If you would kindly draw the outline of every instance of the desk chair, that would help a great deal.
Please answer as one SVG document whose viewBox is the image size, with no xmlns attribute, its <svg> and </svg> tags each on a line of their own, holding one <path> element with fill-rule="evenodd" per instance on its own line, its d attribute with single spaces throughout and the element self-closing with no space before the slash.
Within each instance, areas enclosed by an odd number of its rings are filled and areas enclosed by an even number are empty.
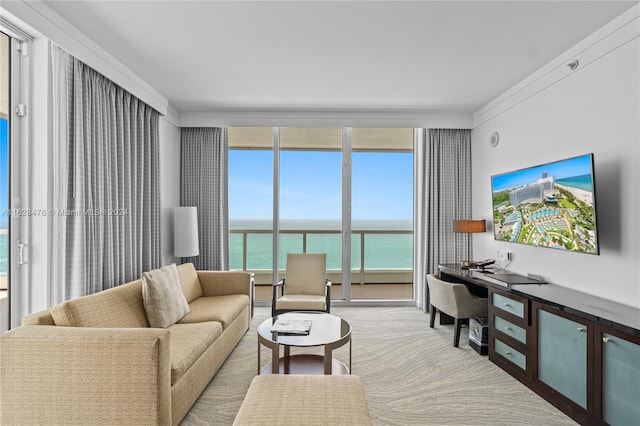
<svg viewBox="0 0 640 426">
<path fill-rule="evenodd" d="M 317 311 L 330 312 L 330 296 L 331 283 L 326 277 L 326 253 L 288 253 L 287 258 L 285 277 L 273 286 L 272 305 L 272 316 L 291 311 Z"/>
<path fill-rule="evenodd" d="M 455 331 L 453 347 L 458 347 L 460 334 L 461 324 L 472 317 L 488 317 L 488 299 L 472 295 L 464 284 L 447 282 L 441 280 L 433 274 L 428 274 L 427 281 L 429 290 L 430 304 L 430 328 L 434 328 L 435 316 L 437 310 L 454 318 Z"/>
</svg>

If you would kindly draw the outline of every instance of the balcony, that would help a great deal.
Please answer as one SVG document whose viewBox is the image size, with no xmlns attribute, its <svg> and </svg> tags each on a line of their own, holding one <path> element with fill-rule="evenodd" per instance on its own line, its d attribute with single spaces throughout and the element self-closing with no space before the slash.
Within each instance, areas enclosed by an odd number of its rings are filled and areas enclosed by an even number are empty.
<svg viewBox="0 0 640 426">
<path fill-rule="evenodd" d="M 395 229 L 360 229 L 352 231 L 352 267 L 351 300 L 413 300 L 412 240 L 412 231 Z M 257 301 L 271 301 L 272 272 L 271 268 L 273 244 L 272 231 L 268 229 L 232 229 L 230 233 L 230 269 L 251 271 L 255 274 L 255 297 Z M 327 252 L 327 276 L 333 282 L 332 300 L 341 300 L 341 231 L 328 229 L 280 229 L 279 277 L 284 276 L 286 252 Z"/>
</svg>

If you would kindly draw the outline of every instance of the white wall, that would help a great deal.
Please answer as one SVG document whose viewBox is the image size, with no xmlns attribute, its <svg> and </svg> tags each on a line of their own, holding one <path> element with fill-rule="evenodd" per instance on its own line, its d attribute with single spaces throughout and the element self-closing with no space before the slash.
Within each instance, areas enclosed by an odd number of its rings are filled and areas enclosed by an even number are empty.
<svg viewBox="0 0 640 426">
<path fill-rule="evenodd" d="M 490 176 L 509 171 L 591 152 L 594 154 L 598 229 L 601 255 L 573 253 L 493 240 L 493 228 L 481 236 L 474 235 L 474 258 L 495 258 L 499 249 L 513 252 L 513 260 L 508 269 L 521 274 L 532 273 L 539 274 L 552 283 L 636 307 L 640 307 L 640 202 L 640 44 L 636 19 L 635 35 L 611 46 L 603 56 L 592 55 L 592 59 L 573 72 L 565 70 L 546 84 L 545 88 L 506 106 L 472 131 L 473 187 L 473 207 L 474 217 L 492 218 Z M 497 130 L 501 136 L 499 145 L 492 149 L 488 143 L 490 134 Z M 581 54 L 589 56 L 589 48 Z"/>
<path fill-rule="evenodd" d="M 161 191 L 162 231 L 161 235 L 162 241 L 162 261 L 163 265 L 179 261 L 173 255 L 173 208 L 180 205 L 180 187 L 179 183 L 180 175 L 180 128 L 176 126 L 163 117 L 160 121 L 160 145 Z"/>
</svg>

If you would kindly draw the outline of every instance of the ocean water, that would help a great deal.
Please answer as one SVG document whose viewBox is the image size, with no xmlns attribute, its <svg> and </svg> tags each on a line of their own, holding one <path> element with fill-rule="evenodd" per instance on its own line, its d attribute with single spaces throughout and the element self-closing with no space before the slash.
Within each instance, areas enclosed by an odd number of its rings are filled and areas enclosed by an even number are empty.
<svg viewBox="0 0 640 426">
<path fill-rule="evenodd" d="M 574 188 L 579 189 L 590 192 L 593 192 L 592 177 L 589 173 L 585 175 L 577 176 L 566 178 L 556 180 L 557 183 Z"/>
<path fill-rule="evenodd" d="M 364 234 L 364 269 L 412 269 L 413 255 L 413 235 L 409 233 L 384 233 L 384 230 L 407 230 L 406 222 L 394 224 L 386 223 L 380 223 L 375 227 L 368 225 L 364 231 L 362 227 Z M 253 233 L 247 234 L 247 270 L 270 270 L 272 266 L 273 239 L 271 233 Z M 315 233 L 307 230 L 306 251 L 310 253 L 327 253 L 327 269 L 341 269 L 341 233 Z M 279 251 L 279 268 L 284 269 L 287 253 L 299 253 L 303 251 L 303 233 L 296 231 L 314 229 L 311 223 L 297 225 L 296 230 L 288 229 L 288 233 L 280 234 Z M 230 237 L 230 269 L 242 269 L 243 234 L 232 233 Z M 362 235 L 354 225 L 355 230 L 352 234 L 351 249 L 351 263 L 352 269 L 360 269 L 362 261 Z M 256 227 L 237 227 L 232 226 L 232 230 L 250 229 L 255 231 Z M 367 233 L 367 231 L 375 230 L 375 233 Z M 327 226 L 322 226 L 325 231 Z"/>
</svg>

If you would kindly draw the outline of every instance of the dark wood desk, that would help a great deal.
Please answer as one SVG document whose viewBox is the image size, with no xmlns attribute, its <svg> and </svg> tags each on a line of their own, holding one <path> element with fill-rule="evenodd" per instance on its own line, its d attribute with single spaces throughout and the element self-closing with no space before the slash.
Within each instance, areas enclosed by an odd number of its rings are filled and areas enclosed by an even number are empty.
<svg viewBox="0 0 640 426">
<path fill-rule="evenodd" d="M 494 274 L 484 274 L 478 271 L 467 269 L 462 269 L 458 264 L 441 264 L 438 269 L 443 280 L 453 282 L 462 282 L 468 285 L 471 291 L 476 291 L 478 295 L 482 296 L 484 289 L 491 288 L 508 292 L 515 295 L 546 304 L 550 304 L 559 309 L 576 315 L 585 319 L 618 329 L 627 333 L 640 337 L 640 309 L 601 298 L 554 284 L 530 285 L 513 284 L 509 286 L 496 280 L 492 276 L 499 276 L 499 271 Z M 486 291 L 483 297 L 487 297 Z"/>
<path fill-rule="evenodd" d="M 486 294 L 489 306 L 489 359 L 565 413 L 581 424 L 640 424 L 640 409 L 636 399 L 640 392 L 640 370 L 637 365 L 640 358 L 640 309 L 607 300 L 553 284 L 504 284 L 497 273 L 492 275 L 461 268 L 457 265 L 439 265 L 441 280 L 464 283 L 478 295 Z"/>
</svg>

